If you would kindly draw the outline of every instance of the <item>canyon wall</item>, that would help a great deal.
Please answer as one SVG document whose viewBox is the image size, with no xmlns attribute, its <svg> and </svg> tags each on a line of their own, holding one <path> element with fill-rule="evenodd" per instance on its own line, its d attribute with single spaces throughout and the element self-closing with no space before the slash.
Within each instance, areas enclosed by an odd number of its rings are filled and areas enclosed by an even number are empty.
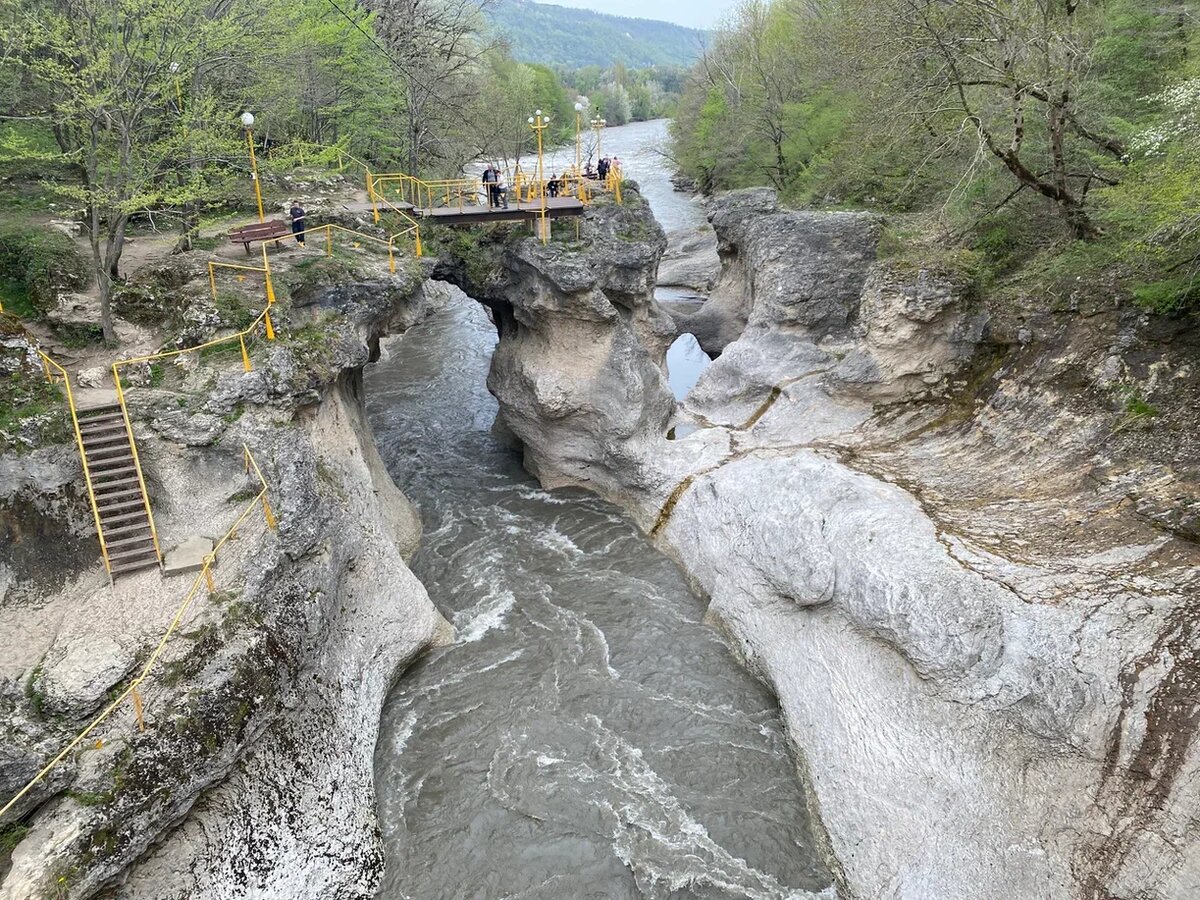
<svg viewBox="0 0 1200 900">
<path fill-rule="evenodd" d="M 1200 892 L 1196 643 L 1195 456 L 1187 450 L 1198 383 L 1188 358 L 1196 336 L 1086 291 L 1055 309 L 986 300 L 950 253 L 926 263 L 876 257 L 882 222 L 872 214 L 787 212 L 767 190 L 718 197 L 711 211 L 724 269 L 704 309 L 677 322 L 718 357 L 683 403 L 675 406 L 662 374 L 663 349 L 674 333 L 652 296 L 662 237 L 641 200 L 589 210 L 582 245 L 512 241 L 481 278 L 450 265 L 445 273 L 496 310 L 501 334 L 489 384 L 501 405 L 501 419 L 524 444 L 528 468 L 547 485 L 583 485 L 621 504 L 684 566 L 737 651 L 777 691 L 803 773 L 814 787 L 834 866 L 848 896 L 951 900 L 985 898 L 1185 898 Z M 1152 425 L 1131 414 L 1130 395 L 1150 396 L 1160 411 Z"/>
<path fill-rule="evenodd" d="M 290 296 L 276 308 L 278 339 L 255 350 L 254 372 L 183 364 L 154 387 L 130 391 L 136 429 L 164 550 L 188 536 L 220 537 L 258 491 L 258 482 L 243 470 L 242 445 L 249 445 L 265 474 L 278 529 L 269 529 L 257 509 L 217 557 L 215 593 L 203 587 L 142 690 L 146 729 L 140 730 L 126 704 L 22 802 L 16 813 L 28 822 L 0 879 L 0 899 L 111 896 L 135 898 L 374 897 L 384 860 L 375 810 L 373 755 L 383 700 L 404 666 L 427 647 L 446 640 L 450 629 L 404 562 L 420 540 L 420 518 L 384 470 L 362 408 L 361 368 L 376 354 L 379 335 L 417 322 L 436 302 L 419 267 L 395 275 L 322 270 L 323 262 L 291 282 Z M 185 596 L 196 572 L 166 578 L 155 569 L 119 579 L 112 589 L 94 565 L 31 593 L 20 588 L 40 576 L 17 561 L 0 613 L 5 644 L 23 634 L 21 653 L 5 661 L 0 697 L 11 733 L 0 762 L 0 793 L 9 796 L 94 715 L 145 659 Z M 53 479 L 47 450 L 6 462 L 43 482 Z M 25 523 L 37 491 L 16 494 Z M 65 532 L 71 525 L 61 516 L 45 526 Z"/>
</svg>

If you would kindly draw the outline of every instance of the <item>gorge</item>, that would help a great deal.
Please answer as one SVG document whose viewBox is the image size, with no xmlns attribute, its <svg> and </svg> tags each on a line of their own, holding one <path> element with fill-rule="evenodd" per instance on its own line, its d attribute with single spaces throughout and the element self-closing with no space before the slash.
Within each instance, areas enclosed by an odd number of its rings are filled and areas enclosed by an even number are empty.
<svg viewBox="0 0 1200 900">
<path fill-rule="evenodd" d="M 214 384 L 186 372 L 195 402 L 155 393 L 139 409 L 165 529 L 216 528 L 238 474 L 241 441 L 265 457 L 278 494 L 280 534 L 251 535 L 238 553 L 251 575 L 191 625 L 218 625 L 170 660 L 195 683 L 158 684 L 147 734 L 90 751 L 27 808 L 37 816 L 0 887 L 3 899 L 45 895 L 50 872 L 78 897 L 425 897 L 463 895 L 833 898 L 1182 898 L 1200 888 L 1196 818 L 1194 543 L 1193 457 L 1114 426 L 1113 393 L 1132 384 L 1162 403 L 1189 403 L 1195 388 L 1185 343 L 1165 344 L 1142 316 L 1097 304 L 1083 328 L 1061 313 L 987 304 L 950 261 L 917 265 L 880 254 L 881 218 L 865 213 L 788 211 L 765 189 L 726 193 L 708 207 L 722 266 L 704 304 L 654 299 L 669 226 L 674 247 L 701 223 L 700 208 L 669 188 L 667 167 L 646 149 L 653 127 L 606 134 L 643 187 L 588 211 L 580 240 L 539 241 L 501 228 L 393 277 L 371 266 L 296 274 L 287 324 L 298 334 L 251 374 L 226 370 Z M 5 697 L 21 735 L 3 770 L 7 790 L 67 725 L 23 712 L 26 677 L 68 716 L 95 704 L 132 663 L 79 683 L 71 648 L 99 646 L 93 625 L 68 609 L 44 656 L 12 657 Z M 150 574 L 111 595 L 79 574 L 59 594 L 111 610 L 116 643 L 134 648 L 163 616 Z M 672 393 L 663 359 L 682 332 L 715 357 L 680 403 Z M 17 463 L 22 503 L 70 460 L 48 449 Z M 676 255 L 670 269 L 713 274 L 713 262 Z M 23 609 L 9 607 L 0 627 L 15 635 Z M 202 492 L 184 473 L 208 473 Z"/>
</svg>

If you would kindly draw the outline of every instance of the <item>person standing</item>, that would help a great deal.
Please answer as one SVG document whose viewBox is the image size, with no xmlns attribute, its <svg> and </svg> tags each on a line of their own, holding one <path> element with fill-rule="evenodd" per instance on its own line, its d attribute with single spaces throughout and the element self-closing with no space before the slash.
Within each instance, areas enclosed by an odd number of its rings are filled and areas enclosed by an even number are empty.
<svg viewBox="0 0 1200 900">
<path fill-rule="evenodd" d="M 298 200 L 293 200 L 289 212 L 293 234 L 299 247 L 303 249 L 305 246 L 305 227 L 306 211 L 300 204 Z"/>
<path fill-rule="evenodd" d="M 558 195 L 559 189 L 559 182 L 556 173 L 552 173 L 546 187 L 548 196 L 555 199 Z"/>
<path fill-rule="evenodd" d="M 488 200 L 489 208 L 495 208 L 498 204 L 498 193 L 497 186 L 499 178 L 499 173 L 497 168 L 493 162 L 483 171 L 482 180 L 486 191 L 488 195 Z"/>
</svg>

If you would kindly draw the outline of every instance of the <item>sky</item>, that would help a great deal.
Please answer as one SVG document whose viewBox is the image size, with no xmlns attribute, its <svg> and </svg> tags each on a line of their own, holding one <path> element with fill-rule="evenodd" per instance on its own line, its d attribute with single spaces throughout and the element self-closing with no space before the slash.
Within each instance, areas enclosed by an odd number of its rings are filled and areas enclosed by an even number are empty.
<svg viewBox="0 0 1200 900">
<path fill-rule="evenodd" d="M 544 0 L 555 5 L 583 8 L 615 15 L 668 21 L 687 26 L 706 29 L 713 27 L 721 16 L 735 5 L 735 0 Z"/>
</svg>

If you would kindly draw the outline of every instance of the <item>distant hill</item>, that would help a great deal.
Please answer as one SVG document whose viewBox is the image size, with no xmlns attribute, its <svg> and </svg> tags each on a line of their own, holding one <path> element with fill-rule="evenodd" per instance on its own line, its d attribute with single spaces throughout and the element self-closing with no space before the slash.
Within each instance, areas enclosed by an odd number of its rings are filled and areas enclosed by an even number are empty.
<svg viewBox="0 0 1200 900">
<path fill-rule="evenodd" d="M 618 62 L 632 68 L 669 65 L 691 66 L 707 36 L 706 32 L 660 21 L 620 17 L 587 10 L 562 7 L 523 0 L 501 0 L 487 11 L 496 29 L 510 42 L 514 57 L 520 61 L 572 68 L 594 65 L 606 68 Z"/>
</svg>

